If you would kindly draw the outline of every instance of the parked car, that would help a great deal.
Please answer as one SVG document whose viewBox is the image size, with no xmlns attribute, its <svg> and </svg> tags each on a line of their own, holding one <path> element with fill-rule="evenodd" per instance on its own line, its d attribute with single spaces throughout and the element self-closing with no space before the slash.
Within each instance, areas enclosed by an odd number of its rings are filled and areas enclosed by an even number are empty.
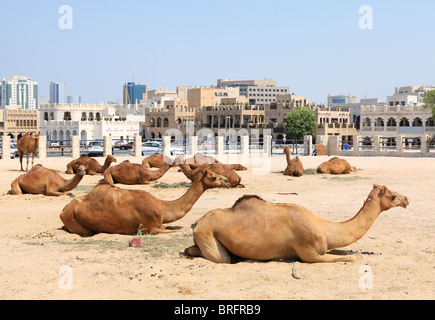
<svg viewBox="0 0 435 320">
<path fill-rule="evenodd" d="M 10 158 L 13 159 L 16 157 L 18 157 L 18 151 L 17 153 L 16 143 L 11 143 L 10 146 Z M 0 142 L 0 150 L 2 150 L 2 145 Z"/>
<path fill-rule="evenodd" d="M 124 144 L 120 146 L 120 150 L 129 150 L 133 149 L 134 145 L 134 142 L 132 141 L 129 142 Z"/>
<path fill-rule="evenodd" d="M 121 149 L 122 148 L 120 147 L 124 145 L 124 141 L 120 140 L 119 141 L 115 141 L 113 144 L 113 148 L 117 149 Z"/>
<path fill-rule="evenodd" d="M 162 151 L 162 144 L 157 142 L 147 141 L 149 142 L 143 142 L 142 145 L 142 155 L 151 155 L 155 153 L 161 153 Z"/>
<path fill-rule="evenodd" d="M 104 142 L 102 141 L 92 141 L 87 145 L 91 146 L 87 149 L 87 155 L 90 156 L 103 156 L 104 152 Z"/>
</svg>

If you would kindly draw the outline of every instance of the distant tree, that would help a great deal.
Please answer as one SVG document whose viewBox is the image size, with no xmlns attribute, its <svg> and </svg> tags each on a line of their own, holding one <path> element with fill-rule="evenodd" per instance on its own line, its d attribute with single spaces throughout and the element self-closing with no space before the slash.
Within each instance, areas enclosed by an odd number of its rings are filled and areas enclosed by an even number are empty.
<svg viewBox="0 0 435 320">
<path fill-rule="evenodd" d="M 424 107 L 427 109 L 431 109 L 432 111 L 432 120 L 434 120 L 435 122 L 435 90 L 431 90 L 426 96 L 423 101 L 424 103 Z"/>
<path fill-rule="evenodd" d="M 316 135 L 316 128 L 315 115 L 313 111 L 308 107 L 296 109 L 288 113 L 284 121 L 284 130 L 286 134 L 287 139 L 292 140 L 301 140 L 304 136 L 309 135 L 313 136 L 313 140 Z"/>
</svg>

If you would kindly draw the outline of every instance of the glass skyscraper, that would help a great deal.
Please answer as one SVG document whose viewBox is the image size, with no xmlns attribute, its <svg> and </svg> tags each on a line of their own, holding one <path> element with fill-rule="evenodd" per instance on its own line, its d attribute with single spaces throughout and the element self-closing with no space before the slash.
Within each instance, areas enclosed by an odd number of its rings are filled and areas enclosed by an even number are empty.
<svg viewBox="0 0 435 320">
<path fill-rule="evenodd" d="M 126 104 L 145 104 L 146 102 L 148 89 L 148 85 L 147 84 L 143 85 L 132 82 L 129 82 L 124 85 L 123 90 L 123 103 Z"/>
</svg>

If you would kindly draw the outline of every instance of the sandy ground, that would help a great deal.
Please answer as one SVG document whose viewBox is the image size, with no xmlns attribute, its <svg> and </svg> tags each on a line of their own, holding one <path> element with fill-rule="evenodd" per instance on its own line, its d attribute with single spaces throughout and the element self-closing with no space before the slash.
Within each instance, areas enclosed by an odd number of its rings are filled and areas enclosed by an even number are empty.
<svg viewBox="0 0 435 320">
<path fill-rule="evenodd" d="M 12 181 L 19 175 L 19 160 L 0 161 L 0 299 L 263 299 L 435 299 L 434 249 L 435 207 L 433 192 L 435 185 L 435 158 L 350 157 L 346 159 L 360 170 L 356 173 L 344 176 L 311 175 L 295 178 L 281 175 L 286 163 L 284 156 L 276 156 L 265 166 L 266 172 L 259 170 L 259 162 L 251 160 L 248 165 L 249 171 L 239 172 L 246 189 L 212 189 L 205 192 L 186 216 L 170 225 L 182 227 L 182 232 L 172 234 L 140 236 L 146 245 L 142 248 L 130 248 L 127 243 L 135 236 L 100 234 L 86 239 L 63 231 L 59 215 L 65 205 L 71 201 L 70 196 L 48 197 L 40 195 L 11 196 L 6 194 Z M 306 207 L 319 216 L 332 221 L 345 221 L 357 214 L 375 182 L 408 196 L 411 205 L 406 209 L 398 208 L 382 213 L 363 238 L 345 249 L 356 252 L 357 263 L 312 264 L 288 261 L 243 261 L 227 265 L 216 264 L 201 258 L 189 259 L 182 252 L 193 243 L 191 224 L 211 209 L 229 207 L 243 194 L 255 194 L 270 202 L 296 203 Z M 157 189 L 153 185 L 133 186 L 118 186 L 145 190 L 162 199 L 177 199 L 187 188 Z M 72 193 L 77 196 L 86 194 L 100 180 L 101 176 L 86 176 Z M 64 172 L 70 158 L 51 158 L 42 162 L 46 167 Z M 158 181 L 170 183 L 188 181 L 176 168 L 172 168 Z M 306 169 L 315 168 L 329 157 L 300 157 Z M 299 279 L 292 277 L 293 264 Z M 142 159 L 128 158 L 138 164 Z M 283 196 L 277 193 L 297 193 Z"/>
</svg>

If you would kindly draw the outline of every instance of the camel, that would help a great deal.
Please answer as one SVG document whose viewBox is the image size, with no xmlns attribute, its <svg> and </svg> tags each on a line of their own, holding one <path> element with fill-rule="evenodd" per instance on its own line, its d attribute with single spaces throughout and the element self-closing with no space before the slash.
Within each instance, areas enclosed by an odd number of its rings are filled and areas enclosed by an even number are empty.
<svg viewBox="0 0 435 320">
<path fill-rule="evenodd" d="M 86 155 L 82 155 L 78 158 L 68 163 L 66 173 L 69 174 L 73 174 L 77 172 L 77 169 L 80 165 L 84 165 L 87 169 L 86 174 L 90 175 L 94 175 L 103 174 L 108 167 L 114 162 L 117 162 L 116 158 L 112 155 L 107 156 L 103 166 L 99 164 L 96 160 Z"/>
<path fill-rule="evenodd" d="M 333 158 L 332 158 L 328 161 L 324 162 L 318 166 L 317 171 L 318 173 L 325 174 L 350 174 L 351 172 L 355 172 L 357 171 L 356 167 L 351 166 L 346 160 L 338 158 L 339 157 L 335 157 Z"/>
<path fill-rule="evenodd" d="M 156 168 L 160 168 L 166 163 L 171 164 L 172 162 L 173 161 L 169 158 L 158 153 L 156 153 L 152 155 L 143 159 L 142 164 L 144 166 L 147 168 L 155 167 Z"/>
<path fill-rule="evenodd" d="M 27 133 L 19 139 L 17 143 L 17 153 L 18 151 L 21 167 L 21 171 L 24 171 L 22 161 L 24 154 L 25 153 L 26 153 L 27 163 L 26 171 L 28 171 L 29 161 L 29 155 L 32 154 L 32 168 L 34 164 L 34 159 L 36 154 L 38 150 L 39 138 L 39 133 L 37 133 L 33 134 L 33 138 L 30 134 Z"/>
<path fill-rule="evenodd" d="M 179 164 L 180 168 L 184 174 L 188 179 L 192 181 L 194 174 L 195 170 L 200 170 L 200 168 L 206 168 L 210 170 L 219 175 L 223 176 L 229 180 L 231 187 L 235 187 L 244 188 L 245 186 L 239 182 L 241 182 L 241 178 L 235 171 L 231 169 L 231 165 L 226 165 L 221 163 L 217 163 L 209 165 L 200 165 L 197 169 L 193 170 L 184 162 L 183 164 Z"/>
<path fill-rule="evenodd" d="M 108 183 L 112 185 L 118 183 L 129 185 L 140 184 L 147 184 L 151 181 L 157 180 L 163 176 L 173 165 L 171 164 L 164 163 L 160 169 L 156 170 L 151 170 L 140 164 L 130 163 L 127 159 L 118 165 L 113 166 L 108 168 L 104 173 L 104 178 Z"/>
<path fill-rule="evenodd" d="M 166 229 L 163 225 L 181 219 L 188 213 L 199 198 L 209 188 L 229 187 L 229 180 L 206 169 L 202 169 L 195 172 L 191 186 L 185 194 L 178 199 L 173 201 L 160 200 L 144 190 L 124 190 L 111 185 L 103 180 L 88 194 L 74 199 L 63 209 L 60 218 L 68 232 L 78 234 L 82 236 L 91 236 L 97 233 L 124 234 L 130 235 L 137 234 L 139 230 L 146 234 L 155 233 L 153 234 L 176 232 L 181 230 Z"/>
<path fill-rule="evenodd" d="M 355 262 L 356 258 L 341 250 L 335 250 L 349 245 L 360 239 L 367 231 L 381 212 L 400 206 L 405 208 L 409 205 L 408 198 L 398 193 L 390 191 L 387 187 L 375 184 L 360 210 L 354 218 L 342 223 L 331 222 L 318 217 L 304 207 L 295 204 L 269 203 L 256 196 L 244 196 L 235 202 L 232 208 L 212 210 L 198 220 L 194 226 L 193 234 L 195 245 L 185 249 L 186 254 L 192 256 L 203 257 L 216 263 L 231 263 L 229 252 L 237 256 L 248 259 L 261 260 L 291 259 L 298 258 L 305 262 L 311 263 L 324 262 Z"/>
<path fill-rule="evenodd" d="M 59 196 L 69 194 L 71 194 L 66 192 L 73 190 L 79 183 L 86 173 L 86 167 L 82 165 L 78 167 L 77 172 L 73 178 L 69 180 L 65 179 L 58 173 L 54 170 L 48 169 L 38 164 L 32 168 L 29 172 L 21 175 L 12 182 L 9 194 L 16 195 L 20 195 L 24 193 L 33 194 L 42 194 L 48 196 Z"/>
<path fill-rule="evenodd" d="M 286 175 L 298 177 L 302 176 L 304 172 L 304 168 L 302 163 L 300 159 L 298 157 L 291 159 L 290 154 L 290 148 L 288 147 L 284 147 L 283 153 L 286 155 L 287 165 L 286 169 L 284 171 L 284 175 Z"/>
<path fill-rule="evenodd" d="M 209 156 L 206 156 L 199 153 L 198 153 L 193 157 L 185 160 L 183 156 L 179 156 L 175 158 L 174 163 L 178 165 L 182 163 L 186 164 L 191 170 L 196 170 L 199 166 L 204 165 L 209 165 L 221 163 L 213 157 Z M 246 167 L 240 164 L 225 164 L 229 169 L 237 171 L 246 171 L 247 169 Z"/>
</svg>

